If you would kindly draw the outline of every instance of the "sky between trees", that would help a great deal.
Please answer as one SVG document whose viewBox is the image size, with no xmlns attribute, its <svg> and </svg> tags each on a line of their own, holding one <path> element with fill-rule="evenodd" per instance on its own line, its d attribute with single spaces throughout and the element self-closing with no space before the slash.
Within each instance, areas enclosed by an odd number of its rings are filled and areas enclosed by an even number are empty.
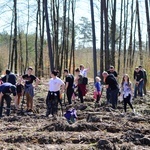
<svg viewBox="0 0 150 150">
<path fill-rule="evenodd" d="M 6 32 L 10 33 L 10 25 L 12 17 L 13 0 L 0 0 L 0 32 L 6 31 Z M 81 17 L 83 17 L 87 18 L 90 23 L 91 19 L 91 15 L 90 4 L 90 0 L 77 0 L 76 4 L 75 15 L 75 23 L 77 24 L 81 23 Z M 23 31 L 26 32 L 27 16 L 28 12 L 27 8 L 28 0 L 18 0 L 17 4 L 18 6 L 18 22 Z M 94 0 L 95 21 L 96 34 L 97 44 L 98 49 L 100 46 L 100 4 L 99 0 Z M 146 39 L 146 35 L 147 31 L 146 23 L 145 6 L 144 0 L 139 0 L 139 7 L 141 23 L 141 28 L 142 38 L 145 42 Z M 36 17 L 36 12 L 37 8 L 36 1 L 34 0 L 29 0 L 30 8 L 30 17 L 29 21 L 30 21 L 29 29 L 29 33 L 35 33 Z M 121 0 L 117 0 L 117 9 L 116 14 L 117 12 L 117 17 L 116 21 L 119 25 L 120 17 L 120 4 Z M 92 44 L 93 43 L 88 43 L 87 46 L 91 46 Z M 131 12 L 129 7 L 129 18 Z M 63 3 L 63 1 L 60 1 L 60 3 Z M 60 11 L 60 15 L 64 13 L 61 13 Z"/>
</svg>

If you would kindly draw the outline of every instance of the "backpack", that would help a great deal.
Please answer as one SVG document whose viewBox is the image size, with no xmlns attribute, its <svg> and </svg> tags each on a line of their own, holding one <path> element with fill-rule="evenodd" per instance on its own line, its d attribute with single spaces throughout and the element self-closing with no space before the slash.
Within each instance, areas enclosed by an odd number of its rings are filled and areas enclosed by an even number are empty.
<svg viewBox="0 0 150 150">
<path fill-rule="evenodd" d="M 87 85 L 88 83 L 88 78 L 81 75 L 79 75 L 78 84 L 82 84 Z"/>
<path fill-rule="evenodd" d="M 88 83 L 88 78 L 87 77 L 83 77 L 82 82 L 82 84 L 87 85 Z"/>
</svg>

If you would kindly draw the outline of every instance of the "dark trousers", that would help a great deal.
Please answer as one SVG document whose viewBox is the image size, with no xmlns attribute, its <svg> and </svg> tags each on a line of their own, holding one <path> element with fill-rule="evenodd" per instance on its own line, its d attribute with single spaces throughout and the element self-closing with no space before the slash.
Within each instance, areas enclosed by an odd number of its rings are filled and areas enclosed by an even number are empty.
<svg viewBox="0 0 150 150">
<path fill-rule="evenodd" d="M 55 92 L 50 92 L 49 90 L 46 100 L 47 110 L 46 115 L 48 116 L 50 114 L 54 115 L 57 114 L 58 108 L 58 102 L 60 99 L 60 92 L 59 91 Z"/>
<path fill-rule="evenodd" d="M 114 89 L 116 90 L 110 90 L 110 100 L 112 104 L 112 108 L 115 109 L 117 108 L 117 103 L 118 99 L 119 89 Z"/>
<path fill-rule="evenodd" d="M 111 103 L 110 99 L 111 89 L 109 88 L 106 89 L 106 94 L 107 104 Z"/>
<path fill-rule="evenodd" d="M 96 103 L 99 103 L 100 99 L 100 98 L 101 97 L 99 93 L 96 98 Z"/>
<path fill-rule="evenodd" d="M 10 115 L 10 111 L 11 99 L 10 95 L 3 95 L 0 106 L 0 117 L 2 117 L 3 108 L 4 102 L 4 98 L 6 101 L 7 106 L 6 111 L 6 115 L 9 116 Z"/>
<path fill-rule="evenodd" d="M 67 88 L 67 94 L 66 92 L 67 96 L 68 102 L 70 104 L 72 104 L 72 99 L 71 101 L 74 90 L 73 88 L 69 88 L 68 90 Z"/>
<path fill-rule="evenodd" d="M 80 87 L 78 87 L 78 95 L 80 99 L 81 103 L 85 102 L 84 101 L 83 98 L 82 89 L 81 91 Z"/>
<path fill-rule="evenodd" d="M 146 96 L 147 93 L 146 87 L 147 83 L 147 80 L 144 80 L 143 91 Z"/>
<path fill-rule="evenodd" d="M 130 107 L 133 111 L 133 107 L 130 101 L 131 95 L 130 94 L 125 98 L 124 99 L 124 110 L 126 113 L 126 109 L 128 103 Z"/>
</svg>

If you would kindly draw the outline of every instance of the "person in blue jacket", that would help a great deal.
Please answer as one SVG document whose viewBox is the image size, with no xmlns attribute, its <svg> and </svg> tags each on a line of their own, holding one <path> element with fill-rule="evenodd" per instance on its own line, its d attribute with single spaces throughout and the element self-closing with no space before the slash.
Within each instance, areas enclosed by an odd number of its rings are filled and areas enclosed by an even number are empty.
<svg viewBox="0 0 150 150">
<path fill-rule="evenodd" d="M 4 100 L 5 98 L 7 106 L 6 109 L 6 115 L 9 116 L 10 114 L 11 99 L 10 95 L 11 95 L 12 93 L 15 98 L 15 103 L 17 99 L 17 97 L 16 86 L 10 83 L 6 82 L 7 83 L 2 83 L 4 84 L 0 85 L 0 117 L 2 117 L 3 108 Z"/>
</svg>

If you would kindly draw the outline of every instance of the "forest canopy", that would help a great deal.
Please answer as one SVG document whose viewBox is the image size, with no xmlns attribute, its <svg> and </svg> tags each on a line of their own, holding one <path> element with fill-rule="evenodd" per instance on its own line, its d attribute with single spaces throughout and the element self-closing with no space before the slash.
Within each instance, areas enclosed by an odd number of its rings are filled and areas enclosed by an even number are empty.
<svg viewBox="0 0 150 150">
<path fill-rule="evenodd" d="M 81 63 L 86 65 L 88 61 L 92 68 L 90 76 L 95 76 L 98 71 L 108 70 L 109 65 L 114 65 L 116 69 L 120 74 L 127 73 L 132 73 L 134 69 L 137 65 L 143 65 L 148 71 L 148 65 L 150 53 L 150 6 L 150 1 L 148 0 L 143 1 L 139 0 L 62 0 L 36 0 L 38 1 L 30 0 L 0 0 L 0 17 L 1 21 L 0 30 L 0 52 L 4 55 L 0 55 L 0 69 L 1 75 L 6 68 L 8 68 L 18 74 L 23 74 L 28 66 L 33 66 L 36 76 L 43 77 L 49 74 L 50 70 L 57 68 L 61 73 L 64 68 L 68 68 L 73 74 L 76 67 L 78 67 Z"/>
</svg>

